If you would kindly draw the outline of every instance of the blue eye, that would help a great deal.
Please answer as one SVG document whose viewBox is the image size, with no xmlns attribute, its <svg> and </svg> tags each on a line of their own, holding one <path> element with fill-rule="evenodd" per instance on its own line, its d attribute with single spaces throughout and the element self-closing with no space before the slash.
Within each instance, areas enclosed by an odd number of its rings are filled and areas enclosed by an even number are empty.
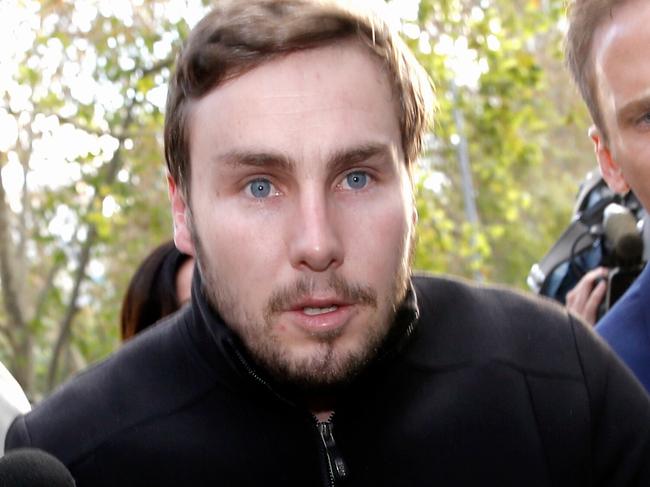
<svg viewBox="0 0 650 487">
<path fill-rule="evenodd" d="M 253 197 L 258 198 L 264 198 L 268 197 L 271 193 L 272 188 L 272 184 L 266 179 L 256 179 L 249 183 L 249 189 Z"/>
<path fill-rule="evenodd" d="M 364 172 L 359 171 L 350 173 L 346 177 L 346 181 L 348 186 L 352 189 L 361 189 L 365 187 L 368 183 L 368 175 Z"/>
</svg>

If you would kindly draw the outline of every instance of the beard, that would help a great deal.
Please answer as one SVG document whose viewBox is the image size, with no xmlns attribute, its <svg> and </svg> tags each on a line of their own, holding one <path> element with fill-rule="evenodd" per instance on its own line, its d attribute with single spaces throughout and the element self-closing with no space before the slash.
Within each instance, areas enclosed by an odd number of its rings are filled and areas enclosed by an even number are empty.
<svg viewBox="0 0 650 487">
<path fill-rule="evenodd" d="M 393 280 L 390 284 L 388 296 L 380 298 L 375 289 L 366 284 L 349 282 L 332 271 L 326 275 L 299 278 L 287 286 L 279 287 L 272 292 L 263 309 L 261 314 L 245 306 L 246 299 L 242 296 L 237 297 L 234 290 L 222 276 L 217 259 L 211 259 L 203 246 L 190 216 L 188 220 L 205 296 L 227 325 L 241 340 L 252 359 L 278 383 L 294 387 L 308 393 L 327 393 L 348 383 L 366 368 L 381 348 L 393 326 L 396 313 L 407 292 L 414 244 L 414 230 L 407 232 L 397 251 L 401 253 L 398 269 L 392 274 Z M 346 339 L 346 326 L 324 332 L 308 333 L 309 345 L 308 353 L 299 353 L 292 344 L 285 342 L 276 330 L 279 315 L 292 304 L 316 291 L 334 291 L 336 296 L 370 311 L 368 320 L 360 328 L 352 343 Z"/>
</svg>

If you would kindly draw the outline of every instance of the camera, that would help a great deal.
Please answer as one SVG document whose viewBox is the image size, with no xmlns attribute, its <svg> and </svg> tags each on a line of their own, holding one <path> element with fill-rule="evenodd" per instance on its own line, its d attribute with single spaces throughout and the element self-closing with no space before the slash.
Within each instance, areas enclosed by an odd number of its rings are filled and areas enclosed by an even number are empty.
<svg viewBox="0 0 650 487">
<path fill-rule="evenodd" d="M 580 189 L 574 209 L 574 217 L 567 228 L 545 256 L 531 268 L 527 281 L 530 288 L 538 294 L 550 297 L 565 305 L 567 292 L 571 290 L 588 271 L 600 266 L 609 268 L 607 279 L 607 293 L 599 309 L 599 318 L 606 313 L 628 288 L 640 273 L 644 265 L 644 251 L 643 226 L 646 215 L 637 198 L 631 192 L 624 196 L 616 195 L 611 191 L 598 173 L 594 172 L 588 174 Z"/>
</svg>

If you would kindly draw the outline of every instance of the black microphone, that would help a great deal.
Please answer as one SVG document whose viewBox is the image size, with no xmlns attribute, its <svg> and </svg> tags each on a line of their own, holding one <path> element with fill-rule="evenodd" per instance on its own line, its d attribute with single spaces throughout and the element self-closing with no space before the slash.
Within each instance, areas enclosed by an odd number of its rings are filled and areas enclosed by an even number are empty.
<svg viewBox="0 0 650 487">
<path fill-rule="evenodd" d="M 0 459 L 0 487 L 75 487 L 75 482 L 70 472 L 60 461 L 50 454 L 39 449 L 23 448 L 10 451 Z"/>
<path fill-rule="evenodd" d="M 629 209 L 621 205 L 614 203 L 610 203 L 605 209 L 603 215 L 603 225 L 605 238 L 607 247 L 613 254 L 617 265 L 634 265 L 641 262 L 643 251 L 643 240 L 636 225 L 636 219 Z"/>
</svg>

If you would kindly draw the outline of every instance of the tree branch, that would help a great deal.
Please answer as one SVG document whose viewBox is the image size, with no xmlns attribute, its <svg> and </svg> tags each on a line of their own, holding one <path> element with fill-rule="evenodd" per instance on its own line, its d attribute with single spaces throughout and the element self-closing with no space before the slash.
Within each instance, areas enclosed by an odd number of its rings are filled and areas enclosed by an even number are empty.
<svg viewBox="0 0 650 487">
<path fill-rule="evenodd" d="M 11 356 L 15 353 L 17 346 L 13 332 L 11 328 L 5 323 L 0 323 L 0 334 L 4 336 L 7 341 L 9 345 Z"/>
<path fill-rule="evenodd" d="M 11 248 L 12 248 L 11 239 L 9 233 L 9 227 L 8 206 L 6 200 L 6 194 L 4 189 L 1 170 L 0 173 L 0 279 L 2 283 L 2 294 L 7 312 L 10 320 L 17 327 L 22 328 L 25 324 L 23 311 L 20 304 L 20 300 L 16 288 L 16 282 L 13 268 L 11 263 L 13 258 Z"/>
<path fill-rule="evenodd" d="M 50 363 L 48 372 L 47 387 L 49 391 L 54 387 L 60 360 L 63 350 L 71 334 L 73 320 L 78 310 L 77 303 L 81 285 L 86 276 L 86 268 L 90 259 L 90 254 L 93 246 L 98 237 L 96 225 L 89 224 L 87 237 L 81 248 L 79 262 L 75 276 L 73 290 L 71 294 L 67 309 L 61 324 L 59 333 Z M 102 184 L 109 185 L 114 183 L 122 163 L 122 145 L 120 145 L 105 169 L 106 173 Z M 133 121 L 133 111 L 136 103 L 133 99 L 127 109 L 125 120 L 123 125 L 125 129 L 129 127 Z M 101 191 L 95 191 L 95 195 L 89 204 L 88 212 L 101 196 Z M 119 139 L 122 144 L 123 139 Z"/>
<path fill-rule="evenodd" d="M 31 128 L 31 123 L 22 129 L 27 133 L 27 141 L 24 145 L 19 139 L 17 146 L 18 155 L 23 171 L 24 177 L 22 182 L 21 195 L 21 200 L 22 210 L 19 215 L 18 234 L 18 241 L 16 245 L 16 256 L 17 267 L 16 271 L 21 275 L 26 275 L 27 263 L 27 255 L 26 248 L 28 236 L 28 219 L 31 212 L 31 207 L 29 203 L 29 197 L 30 195 L 27 184 L 27 177 L 29 170 L 29 162 L 32 151 L 34 134 Z M 24 292 L 25 280 L 23 279 L 21 288 L 16 290 L 18 292 Z"/>
<path fill-rule="evenodd" d="M 51 267 L 43 284 L 36 300 L 34 308 L 34 312 L 32 316 L 30 321 L 35 321 L 40 319 L 43 313 L 44 308 L 47 297 L 54 284 L 54 279 L 56 275 L 61 267 L 61 263 L 55 262 Z"/>
<path fill-rule="evenodd" d="M 95 242 L 97 235 L 95 227 L 91 226 L 85 242 L 84 242 L 80 252 L 79 263 L 75 275 L 73 288 L 67 309 L 61 323 L 60 331 L 55 345 L 48 372 L 47 385 L 48 391 L 54 387 L 59 360 L 65 345 L 70 335 L 72 323 L 75 315 L 78 312 L 77 301 L 82 283 L 86 275 L 86 268 L 90 259 L 91 250 Z"/>
<path fill-rule="evenodd" d="M 24 314 L 18 290 L 17 278 L 13 264 L 14 260 L 11 238 L 9 231 L 9 212 L 2 178 L 2 174 L 0 170 L 0 272 L 1 290 L 8 321 L 11 325 L 12 333 L 7 326 L 5 333 L 9 342 L 12 346 L 12 355 L 14 359 L 8 366 L 19 382 L 24 385 L 30 386 L 30 361 L 20 357 L 20 345 L 15 334 L 17 332 L 26 333 Z"/>
</svg>

